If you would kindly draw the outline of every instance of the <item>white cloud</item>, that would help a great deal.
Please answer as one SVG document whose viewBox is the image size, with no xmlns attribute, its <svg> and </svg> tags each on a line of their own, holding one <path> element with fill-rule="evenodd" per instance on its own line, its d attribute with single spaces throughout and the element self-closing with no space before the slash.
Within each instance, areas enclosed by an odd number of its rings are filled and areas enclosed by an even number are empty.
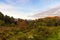
<svg viewBox="0 0 60 40">
<path fill-rule="evenodd" d="M 33 12 L 24 12 L 25 9 L 27 8 L 24 8 L 24 7 L 20 7 L 20 6 L 14 5 L 15 3 L 14 0 L 5 0 L 7 3 L 9 3 L 9 4 L 7 4 L 3 2 L 0 3 L 0 10 L 4 15 L 9 15 L 9 16 L 12 16 L 16 18 L 22 18 L 22 19 L 30 19 L 30 17 L 28 17 L 29 14 L 32 14 Z M 30 0 L 16 0 L 16 2 L 21 2 L 22 4 L 28 3 Z M 31 7 L 25 11 L 29 10 L 29 11 L 34 9 L 30 9 Z M 13 5 L 12 5 L 13 4 Z"/>
<path fill-rule="evenodd" d="M 35 19 L 42 18 L 49 16 L 60 16 L 59 12 L 60 14 L 60 4 L 54 4 L 56 5 L 49 6 L 43 11 L 40 12 L 35 14 L 35 15 L 30 16 Z"/>
<path fill-rule="evenodd" d="M 25 13 L 21 11 L 20 7 L 18 11 L 18 8 L 12 5 L 4 4 L 0 4 L 0 11 L 5 15 L 14 16 L 12 17 L 18 18 L 29 19 Z"/>
</svg>

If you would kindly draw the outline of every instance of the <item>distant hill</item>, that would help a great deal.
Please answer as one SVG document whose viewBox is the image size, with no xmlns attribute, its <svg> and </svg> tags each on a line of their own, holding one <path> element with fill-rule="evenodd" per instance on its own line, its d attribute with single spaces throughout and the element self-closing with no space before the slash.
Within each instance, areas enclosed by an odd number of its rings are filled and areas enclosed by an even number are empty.
<svg viewBox="0 0 60 40">
<path fill-rule="evenodd" d="M 60 16 L 60 7 L 54 7 L 56 8 L 52 8 L 48 10 L 46 10 L 42 12 L 38 13 L 34 15 L 32 15 L 32 17 L 37 18 L 42 18 L 50 16 Z"/>
</svg>

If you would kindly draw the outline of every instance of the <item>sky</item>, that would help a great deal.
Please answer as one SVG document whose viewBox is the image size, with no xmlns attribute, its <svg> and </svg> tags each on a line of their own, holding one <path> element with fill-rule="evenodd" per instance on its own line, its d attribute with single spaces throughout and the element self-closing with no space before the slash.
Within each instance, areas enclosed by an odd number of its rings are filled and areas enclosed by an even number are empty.
<svg viewBox="0 0 60 40">
<path fill-rule="evenodd" d="M 60 0 L 0 0 L 0 13 L 1 11 L 4 15 L 13 16 L 15 18 L 30 19 L 32 18 L 28 16 L 30 16 L 38 13 L 44 10 L 46 10 L 53 7 L 60 5 Z"/>
</svg>

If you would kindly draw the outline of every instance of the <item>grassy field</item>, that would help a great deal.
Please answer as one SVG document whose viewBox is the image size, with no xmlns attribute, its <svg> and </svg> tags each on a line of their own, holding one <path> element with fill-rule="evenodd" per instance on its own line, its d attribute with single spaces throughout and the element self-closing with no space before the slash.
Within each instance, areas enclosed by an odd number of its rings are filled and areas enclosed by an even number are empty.
<svg viewBox="0 0 60 40">
<path fill-rule="evenodd" d="M 39 26 L 41 27 L 34 28 L 26 32 L 23 32 L 26 30 L 19 30 L 21 29 L 17 30 L 19 28 L 11 27 L 1 27 L 0 30 L 0 40 L 60 40 L 60 26 L 56 27 L 51 27 L 43 26 Z"/>
</svg>

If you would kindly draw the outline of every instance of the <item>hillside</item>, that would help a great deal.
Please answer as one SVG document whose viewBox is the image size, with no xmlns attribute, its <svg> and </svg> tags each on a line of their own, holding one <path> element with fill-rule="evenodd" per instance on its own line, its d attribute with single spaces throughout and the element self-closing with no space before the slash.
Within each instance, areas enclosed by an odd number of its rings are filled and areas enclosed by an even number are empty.
<svg viewBox="0 0 60 40">
<path fill-rule="evenodd" d="M 50 16 L 45 18 L 42 18 L 34 20 L 28 20 L 18 19 L 20 18 L 16 19 L 16 18 L 5 15 L 3 15 L 0 11 L 0 40 L 60 40 L 60 16 L 52 16 L 54 17 Z"/>
</svg>

